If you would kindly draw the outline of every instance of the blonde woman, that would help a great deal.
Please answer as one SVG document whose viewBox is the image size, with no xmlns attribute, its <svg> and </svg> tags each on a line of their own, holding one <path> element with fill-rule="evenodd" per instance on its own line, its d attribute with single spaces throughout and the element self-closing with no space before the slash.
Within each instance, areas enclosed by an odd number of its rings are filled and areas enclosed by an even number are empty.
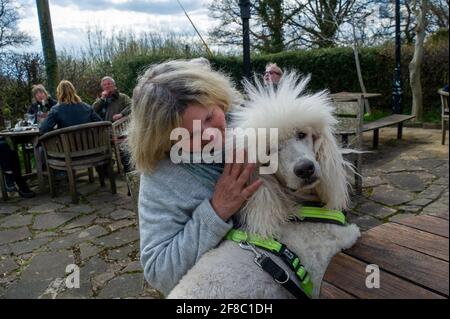
<svg viewBox="0 0 450 319">
<path fill-rule="evenodd" d="M 181 278 L 199 259 L 203 254 L 216 246 L 233 226 L 233 217 L 244 203 L 261 185 L 260 180 L 248 185 L 254 166 L 250 164 L 196 164 L 184 163 L 176 164 L 168 157 L 174 141 L 170 140 L 171 131 L 176 128 L 183 128 L 190 132 L 191 138 L 188 142 L 192 147 L 193 120 L 198 120 L 201 124 L 201 133 L 208 128 L 214 128 L 223 132 L 226 126 L 225 113 L 229 111 L 232 105 L 239 102 L 240 96 L 227 76 L 212 70 L 205 59 L 187 61 L 172 61 L 152 66 L 143 74 L 134 90 L 128 141 L 132 160 L 141 175 L 139 202 L 141 261 L 146 279 L 152 286 L 166 295 L 172 290 Z M 202 141 L 202 147 L 211 141 Z"/>
<path fill-rule="evenodd" d="M 75 89 L 72 83 L 66 80 L 62 80 L 57 87 L 57 94 L 58 104 L 51 109 L 47 117 L 40 127 L 40 132 L 45 133 L 52 130 L 56 126 L 60 128 L 92 122 L 101 121 L 100 117 L 97 115 L 89 105 L 81 101 L 81 99 L 77 94 Z"/>
</svg>

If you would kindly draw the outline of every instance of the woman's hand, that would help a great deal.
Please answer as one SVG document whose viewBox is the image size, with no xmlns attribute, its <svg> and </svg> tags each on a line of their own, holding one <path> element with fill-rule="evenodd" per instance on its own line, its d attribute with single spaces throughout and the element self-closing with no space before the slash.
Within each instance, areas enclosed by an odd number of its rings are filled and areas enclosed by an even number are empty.
<svg viewBox="0 0 450 319">
<path fill-rule="evenodd" d="M 215 211 L 222 220 L 226 221 L 238 211 L 245 201 L 247 201 L 257 190 L 262 185 L 262 181 L 259 179 L 250 185 L 247 185 L 255 167 L 255 164 L 225 163 L 224 170 L 217 183 L 211 200 L 211 205 Z"/>
</svg>

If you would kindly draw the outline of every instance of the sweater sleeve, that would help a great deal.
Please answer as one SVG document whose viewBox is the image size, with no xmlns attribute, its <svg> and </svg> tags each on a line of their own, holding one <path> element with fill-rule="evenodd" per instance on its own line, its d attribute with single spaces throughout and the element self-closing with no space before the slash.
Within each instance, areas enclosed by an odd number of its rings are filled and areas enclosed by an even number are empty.
<svg viewBox="0 0 450 319">
<path fill-rule="evenodd" d="M 141 252 L 141 262 L 143 266 L 145 278 L 152 286 L 166 295 L 172 290 L 179 281 L 204 253 L 217 246 L 232 227 L 232 221 L 225 222 L 216 214 L 211 205 L 209 199 L 204 199 L 189 215 L 176 204 L 179 199 L 173 197 L 168 186 L 165 190 L 160 183 L 153 183 L 148 176 L 142 174 L 141 179 L 139 202 Z"/>
</svg>

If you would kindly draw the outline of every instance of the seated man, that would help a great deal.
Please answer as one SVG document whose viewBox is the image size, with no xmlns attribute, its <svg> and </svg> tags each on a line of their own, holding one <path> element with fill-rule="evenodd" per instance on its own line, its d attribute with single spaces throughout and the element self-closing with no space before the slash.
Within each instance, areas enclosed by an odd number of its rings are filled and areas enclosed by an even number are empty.
<svg viewBox="0 0 450 319">
<path fill-rule="evenodd" d="M 101 83 L 102 92 L 100 97 L 94 102 L 93 107 L 94 111 L 104 120 L 114 122 L 125 116 L 129 116 L 131 109 L 131 99 L 125 94 L 119 92 L 116 86 L 115 80 L 112 77 L 106 76 L 102 78 Z M 127 172 L 131 171 L 129 156 L 126 151 L 121 149 L 120 152 L 121 161 L 124 167 L 124 171 Z"/>
<path fill-rule="evenodd" d="M 131 99 L 125 94 L 119 92 L 116 86 L 114 79 L 106 75 L 101 81 L 102 92 L 100 97 L 94 102 L 93 107 L 94 111 L 104 120 L 113 122 L 118 120 L 124 116 L 129 115 L 131 108 Z"/>
<path fill-rule="evenodd" d="M 35 196 L 34 192 L 30 190 L 25 180 L 21 174 L 20 164 L 18 155 L 16 151 L 12 150 L 3 137 L 0 137 L 0 166 L 4 173 L 6 181 L 7 187 L 8 192 L 17 191 L 15 184 L 17 185 L 19 195 L 24 198 L 31 198 Z"/>
</svg>

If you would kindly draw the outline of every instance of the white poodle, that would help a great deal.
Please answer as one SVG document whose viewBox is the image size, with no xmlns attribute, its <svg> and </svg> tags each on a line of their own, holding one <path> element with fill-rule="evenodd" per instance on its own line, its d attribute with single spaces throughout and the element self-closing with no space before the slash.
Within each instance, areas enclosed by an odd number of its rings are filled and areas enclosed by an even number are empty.
<svg viewBox="0 0 450 319">
<path fill-rule="evenodd" d="M 277 152 L 279 162 L 277 172 L 271 175 L 258 175 L 264 182 L 260 188 L 248 201 L 238 214 L 241 226 L 246 231 L 265 237 L 276 238 L 301 258 L 302 263 L 310 274 L 314 285 L 313 296 L 318 297 L 322 278 L 332 257 L 342 249 L 350 248 L 360 235 L 358 227 L 354 225 L 341 226 L 327 223 L 292 222 L 288 219 L 298 208 L 299 203 L 313 200 L 325 203 L 327 208 L 341 210 L 346 209 L 349 201 L 347 170 L 349 165 L 343 158 L 332 131 L 336 121 L 332 114 L 333 106 L 326 92 L 307 94 L 304 90 L 310 78 L 301 79 L 294 73 L 286 73 L 276 88 L 258 83 L 254 86 L 249 83 L 245 84 L 248 101 L 245 106 L 238 108 L 233 116 L 233 126 L 244 128 L 278 128 L 278 150 L 271 149 L 270 153 Z M 294 298 L 287 290 L 275 281 L 254 262 L 254 254 L 250 251 L 242 249 L 237 242 L 224 240 L 218 247 L 206 253 L 169 294 L 167 298 Z M 265 252 L 294 277 L 292 271 L 275 255 Z"/>
</svg>

